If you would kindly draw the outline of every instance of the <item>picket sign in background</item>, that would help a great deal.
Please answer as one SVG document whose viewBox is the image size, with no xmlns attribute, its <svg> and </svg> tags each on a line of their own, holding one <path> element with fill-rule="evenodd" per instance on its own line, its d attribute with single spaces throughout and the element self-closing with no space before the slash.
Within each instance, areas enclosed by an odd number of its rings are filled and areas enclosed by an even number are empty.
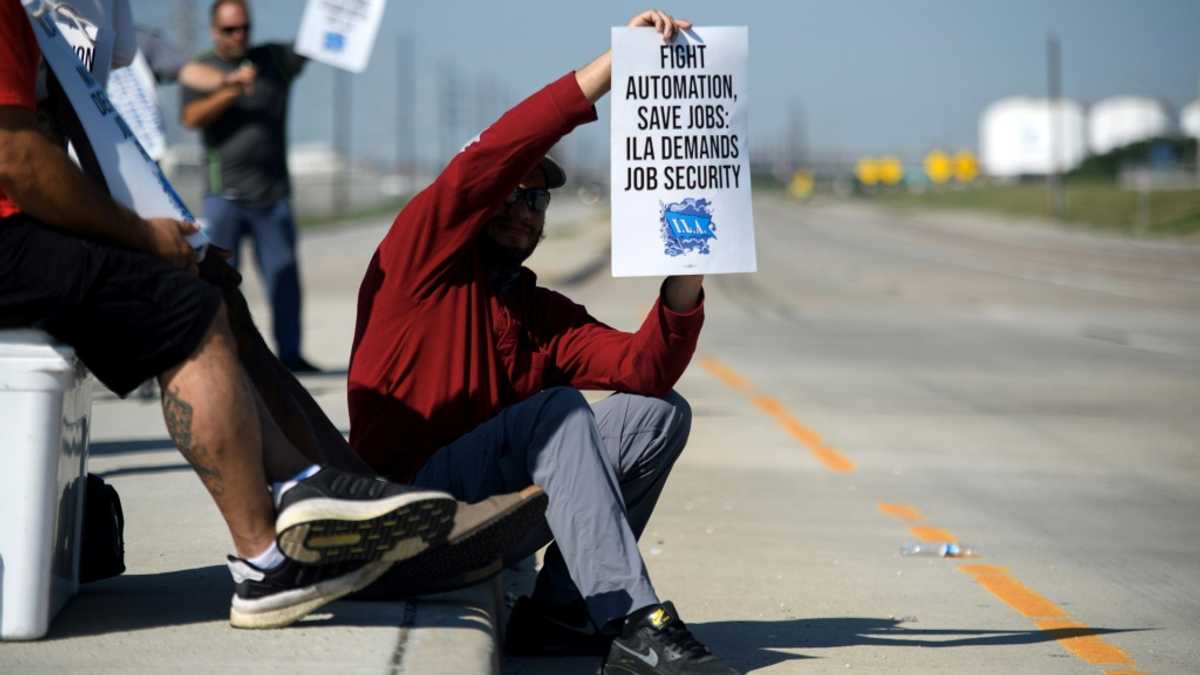
<svg viewBox="0 0 1200 675">
<path fill-rule="evenodd" d="M 93 78 L 57 27 L 48 10 L 40 16 L 34 16 L 43 4 L 40 0 L 22 0 L 46 64 L 55 74 L 82 124 L 112 197 L 144 218 L 162 217 L 195 222 L 194 218 L 158 166 L 140 145 L 136 137 L 112 105 L 103 88 Z M 188 237 L 188 243 L 202 255 L 209 241 L 202 231 Z M 54 3 L 44 3 L 49 9 Z"/>
<path fill-rule="evenodd" d="M 356 73 L 362 72 L 368 63 L 386 5 L 386 0 L 309 0 L 304 12 L 295 45 L 296 52 L 307 57 L 338 68 Z"/>
</svg>

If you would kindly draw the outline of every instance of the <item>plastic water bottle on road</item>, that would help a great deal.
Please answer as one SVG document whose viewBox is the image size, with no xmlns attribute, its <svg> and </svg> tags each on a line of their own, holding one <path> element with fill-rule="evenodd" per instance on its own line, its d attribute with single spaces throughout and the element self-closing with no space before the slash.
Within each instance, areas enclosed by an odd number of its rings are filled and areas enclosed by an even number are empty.
<svg viewBox="0 0 1200 675">
<path fill-rule="evenodd" d="M 904 557 L 931 557 L 954 558 L 969 558 L 980 557 L 978 550 L 974 546 L 953 542 L 910 542 L 902 545 L 900 549 L 900 555 Z"/>
</svg>

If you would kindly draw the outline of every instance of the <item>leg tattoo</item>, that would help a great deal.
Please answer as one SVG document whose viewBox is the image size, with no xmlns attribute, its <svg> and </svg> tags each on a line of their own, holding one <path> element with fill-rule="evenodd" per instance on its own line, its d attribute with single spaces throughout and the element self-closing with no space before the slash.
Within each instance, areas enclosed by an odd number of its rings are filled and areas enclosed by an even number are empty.
<svg viewBox="0 0 1200 675">
<path fill-rule="evenodd" d="M 181 398 L 179 389 L 169 389 L 164 387 L 162 395 L 164 418 L 168 432 L 176 444 L 182 455 L 187 459 L 209 491 L 215 496 L 221 495 L 224 489 L 222 476 L 218 468 L 212 465 L 209 451 L 194 441 L 192 428 L 193 412 L 192 406 Z"/>
</svg>

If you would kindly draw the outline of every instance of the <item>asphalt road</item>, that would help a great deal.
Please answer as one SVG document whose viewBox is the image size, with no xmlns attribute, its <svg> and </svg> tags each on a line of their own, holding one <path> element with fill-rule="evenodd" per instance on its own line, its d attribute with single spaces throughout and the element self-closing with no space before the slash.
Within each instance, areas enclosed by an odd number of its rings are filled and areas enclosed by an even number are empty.
<svg viewBox="0 0 1200 675">
<path fill-rule="evenodd" d="M 1200 245 L 1115 239 L 976 216 L 885 211 L 846 203 L 804 206 L 764 197 L 756 202 L 759 273 L 707 278 L 707 320 L 697 359 L 678 386 L 697 412 L 692 438 L 667 487 L 641 546 L 662 597 L 672 599 L 698 636 L 731 663 L 754 673 L 877 672 L 1200 673 Z M 604 273 L 566 292 L 615 325 L 636 329 L 655 294 L 659 279 L 615 280 Z M 903 542 L 950 538 L 976 546 L 982 557 L 972 559 L 904 558 L 897 551 Z M 594 662 L 507 660 L 506 673 L 592 673 Z"/>
<path fill-rule="evenodd" d="M 760 273 L 709 277 L 706 322 L 699 353 L 677 388 L 693 403 L 695 422 L 689 446 L 673 473 L 641 545 L 657 586 L 708 645 L 738 667 L 756 673 L 1200 673 L 1200 244 L 1140 243 L 972 216 L 888 212 L 846 203 L 801 206 L 762 195 L 755 205 Z M 399 609 L 379 610 L 350 603 L 286 631 L 252 633 L 228 629 L 228 576 L 221 563 L 229 538 L 198 482 L 168 442 L 155 402 L 101 398 L 94 407 L 90 469 L 107 475 L 125 497 L 128 574 L 90 587 L 59 615 L 46 641 L 0 644 L 0 672 L 389 672 L 398 644 Z M 332 372 L 303 380 L 337 425 L 347 426 L 344 375 L 360 274 L 388 223 L 305 234 L 306 352 Z M 562 289 L 614 326 L 637 328 L 657 291 L 658 279 L 613 280 L 603 271 Z M 564 227 L 557 201 L 547 241 L 532 262 L 545 279 L 570 279 L 604 253 L 605 227 Z M 983 557 L 967 560 L 900 557 L 902 542 L 951 537 L 978 547 Z M 593 673 L 595 660 L 507 660 L 509 675 Z M 269 324 L 254 275 L 248 272 L 246 292 L 263 327 Z"/>
</svg>

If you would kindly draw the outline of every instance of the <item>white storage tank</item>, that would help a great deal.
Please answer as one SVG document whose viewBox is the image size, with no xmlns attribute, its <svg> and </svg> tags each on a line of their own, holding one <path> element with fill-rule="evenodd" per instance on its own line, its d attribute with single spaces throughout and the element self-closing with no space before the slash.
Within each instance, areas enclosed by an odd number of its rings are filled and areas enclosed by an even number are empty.
<svg viewBox="0 0 1200 675">
<path fill-rule="evenodd" d="M 1085 157 L 1084 135 L 1085 131 L 1083 108 L 1076 102 L 1065 98 L 1053 103 L 1048 98 L 1012 97 L 995 102 L 984 111 L 980 123 L 981 164 L 985 174 L 997 177 L 1015 177 L 1023 175 L 1045 175 L 1055 168 L 1062 173 L 1078 166 Z"/>
<path fill-rule="evenodd" d="M 1188 136 L 1193 138 L 1200 139 L 1200 100 L 1196 100 L 1184 107 L 1180 116 L 1180 123 L 1183 133 Z"/>
<path fill-rule="evenodd" d="M 1108 98 L 1097 103 L 1090 110 L 1088 127 L 1089 147 L 1093 154 L 1103 154 L 1129 144 L 1168 134 L 1170 130 L 1170 119 L 1164 107 L 1156 100 L 1140 97 L 1125 96 Z"/>
</svg>

